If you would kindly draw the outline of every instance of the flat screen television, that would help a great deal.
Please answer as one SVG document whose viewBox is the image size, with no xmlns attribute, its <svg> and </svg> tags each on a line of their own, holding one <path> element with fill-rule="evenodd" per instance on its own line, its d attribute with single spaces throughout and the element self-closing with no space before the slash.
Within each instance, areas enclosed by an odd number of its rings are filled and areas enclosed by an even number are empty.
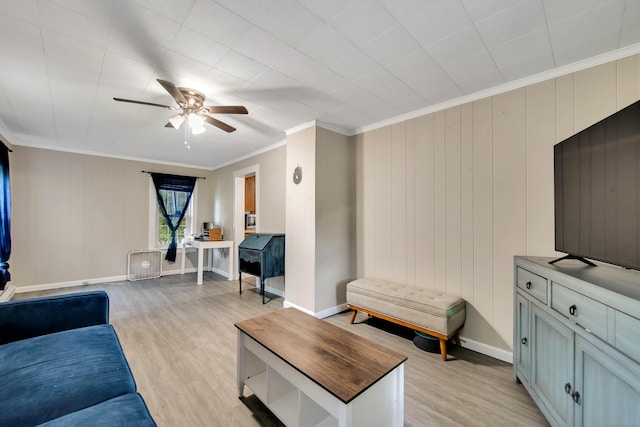
<svg viewBox="0 0 640 427">
<path fill-rule="evenodd" d="M 596 260 L 633 269 L 640 270 L 640 100 L 554 146 L 555 244 L 555 250 L 569 255 L 552 262 L 568 258 L 580 259 L 592 265 L 588 260 Z"/>
</svg>

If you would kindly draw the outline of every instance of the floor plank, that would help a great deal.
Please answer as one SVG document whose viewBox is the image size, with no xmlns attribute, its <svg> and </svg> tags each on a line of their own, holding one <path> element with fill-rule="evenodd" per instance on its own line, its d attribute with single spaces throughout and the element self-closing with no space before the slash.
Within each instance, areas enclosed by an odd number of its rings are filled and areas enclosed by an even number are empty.
<svg viewBox="0 0 640 427">
<path fill-rule="evenodd" d="M 217 274 L 205 272 L 203 286 L 195 286 L 195 273 L 168 276 L 150 280 L 92 285 L 45 292 L 15 294 L 14 299 L 103 288 L 110 296 L 110 320 L 116 330 L 136 380 L 138 388 L 159 426 L 282 426 L 280 422 L 245 388 L 245 398 L 238 400 L 236 388 L 236 329 L 233 323 L 283 308 L 283 298 L 276 298 L 263 305 L 250 277 L 239 296 L 237 281 L 229 282 Z M 449 361 L 443 363 L 439 354 L 423 352 L 412 343 L 410 331 L 358 315 L 361 322 L 351 325 L 349 311 L 324 319 L 329 322 L 408 356 L 405 366 L 405 426 L 549 426 L 523 386 L 513 382 L 511 365 L 465 349 L 451 349 Z"/>
</svg>

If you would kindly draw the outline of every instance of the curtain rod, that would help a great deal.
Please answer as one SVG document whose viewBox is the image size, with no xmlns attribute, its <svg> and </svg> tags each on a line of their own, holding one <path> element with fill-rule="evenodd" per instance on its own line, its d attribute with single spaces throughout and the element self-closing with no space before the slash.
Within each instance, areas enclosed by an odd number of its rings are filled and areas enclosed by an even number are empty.
<svg viewBox="0 0 640 427">
<path fill-rule="evenodd" d="M 202 177 L 194 176 L 196 177 L 190 176 L 186 176 L 188 177 L 192 177 L 193 178 L 206 180 L 206 177 Z M 150 174 L 156 172 L 146 171 L 143 170 L 140 172 Z M 187 175 L 180 175 L 170 174 L 162 173 L 160 174 L 169 175 L 181 176 L 185 176 Z"/>
<path fill-rule="evenodd" d="M 3 141 L 0 141 L 0 143 L 2 143 L 8 151 L 9 152 L 13 152 L 13 150 L 8 147 Z"/>
</svg>

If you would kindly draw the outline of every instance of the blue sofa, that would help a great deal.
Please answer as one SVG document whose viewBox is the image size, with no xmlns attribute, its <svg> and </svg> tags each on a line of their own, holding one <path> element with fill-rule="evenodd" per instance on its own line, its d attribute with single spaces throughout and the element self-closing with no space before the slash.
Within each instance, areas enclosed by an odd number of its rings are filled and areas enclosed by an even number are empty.
<svg viewBox="0 0 640 427">
<path fill-rule="evenodd" d="M 103 290 L 0 303 L 0 400 L 2 407 L 0 411 L 0 425 L 19 426 L 156 426 L 142 398 L 136 391 L 136 385 L 114 329 L 109 323 L 109 302 L 107 294 Z"/>
</svg>

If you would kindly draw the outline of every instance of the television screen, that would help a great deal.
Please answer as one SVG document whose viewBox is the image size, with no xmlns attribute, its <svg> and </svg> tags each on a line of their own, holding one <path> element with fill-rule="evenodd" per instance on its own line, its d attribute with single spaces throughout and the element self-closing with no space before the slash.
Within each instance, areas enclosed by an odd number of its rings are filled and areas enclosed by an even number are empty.
<svg viewBox="0 0 640 427">
<path fill-rule="evenodd" d="M 640 101 L 639 101 L 554 146 L 555 224 L 555 249 L 575 257 L 582 257 L 640 270 Z"/>
</svg>

